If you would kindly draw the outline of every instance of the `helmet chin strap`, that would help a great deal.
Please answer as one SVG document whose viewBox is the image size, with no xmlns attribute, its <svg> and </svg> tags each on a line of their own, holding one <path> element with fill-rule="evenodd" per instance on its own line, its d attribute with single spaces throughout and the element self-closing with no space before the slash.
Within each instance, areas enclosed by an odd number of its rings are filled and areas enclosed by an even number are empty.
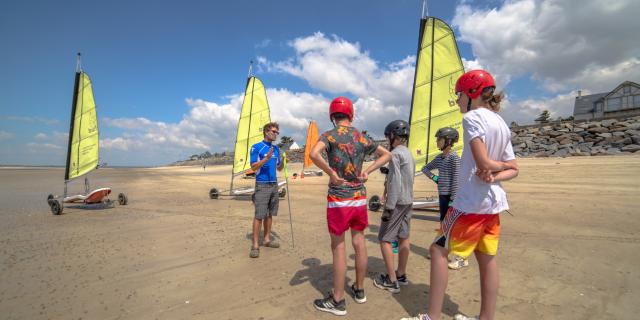
<svg viewBox="0 0 640 320">
<path fill-rule="evenodd" d="M 468 97 L 467 111 L 468 113 L 471 109 L 471 107 L 472 101 L 470 97 Z"/>
</svg>

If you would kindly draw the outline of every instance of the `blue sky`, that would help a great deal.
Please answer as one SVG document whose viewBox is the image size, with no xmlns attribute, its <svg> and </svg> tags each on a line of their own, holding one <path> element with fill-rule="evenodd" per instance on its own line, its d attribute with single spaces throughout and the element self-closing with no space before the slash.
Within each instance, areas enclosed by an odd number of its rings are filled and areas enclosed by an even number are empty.
<svg viewBox="0 0 640 320">
<path fill-rule="evenodd" d="M 380 131 L 389 117 L 407 118 L 422 2 L 418 0 L 380 1 L 189 1 L 164 3 L 155 1 L 5 1 L 0 4 L 0 89 L 0 164 L 64 165 L 76 52 L 82 52 L 82 67 L 92 77 L 101 130 L 101 158 L 113 165 L 161 165 L 207 150 L 217 152 L 230 149 L 235 136 L 235 113 L 239 106 L 250 60 L 256 61 L 254 71 L 267 85 L 273 120 L 283 123 L 282 133 L 302 141 L 307 120 L 320 120 L 321 127 L 330 125 L 324 116 L 328 101 L 339 94 L 349 96 L 363 114 L 355 124 L 372 132 Z M 576 89 L 596 93 L 611 89 L 624 80 L 640 81 L 638 41 L 626 29 L 638 30 L 640 9 L 637 1 L 617 1 L 605 6 L 595 1 L 429 1 L 429 14 L 445 20 L 454 28 L 466 67 L 487 67 L 506 90 L 509 98 L 501 115 L 508 121 L 529 122 L 545 108 L 558 117 L 571 114 Z M 346 72 L 354 78 L 338 77 Z M 592 28 L 600 24 L 599 33 Z"/>
</svg>

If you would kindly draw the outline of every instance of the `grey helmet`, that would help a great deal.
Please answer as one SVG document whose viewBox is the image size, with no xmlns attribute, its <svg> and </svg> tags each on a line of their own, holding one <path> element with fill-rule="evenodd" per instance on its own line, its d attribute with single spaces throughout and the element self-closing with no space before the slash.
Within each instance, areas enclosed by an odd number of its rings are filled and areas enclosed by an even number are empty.
<svg viewBox="0 0 640 320">
<path fill-rule="evenodd" d="M 401 136 L 408 137 L 409 135 L 409 125 L 406 121 L 402 120 L 394 120 L 389 123 L 385 128 L 384 133 L 385 137 L 390 138 L 392 134 L 395 137 Z"/>
<path fill-rule="evenodd" d="M 459 136 L 459 135 L 456 129 L 449 127 L 443 127 L 445 128 L 440 128 L 436 133 L 435 137 L 439 139 L 439 138 L 443 138 L 445 140 L 445 144 L 441 150 L 443 150 L 449 146 L 451 146 L 455 143 L 458 142 Z"/>
</svg>

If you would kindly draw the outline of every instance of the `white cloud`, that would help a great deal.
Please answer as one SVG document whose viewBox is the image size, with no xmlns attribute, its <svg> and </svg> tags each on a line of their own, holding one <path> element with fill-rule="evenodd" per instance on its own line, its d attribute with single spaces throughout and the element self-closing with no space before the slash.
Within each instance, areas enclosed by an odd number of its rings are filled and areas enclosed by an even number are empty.
<svg viewBox="0 0 640 320">
<path fill-rule="evenodd" d="M 576 95 L 574 91 L 568 93 L 560 94 L 548 99 L 529 99 L 517 101 L 511 101 L 507 98 L 501 105 L 501 109 L 500 114 L 507 123 L 514 121 L 520 124 L 528 124 L 533 123 L 536 118 L 545 110 L 547 110 L 551 113 L 551 117 L 554 119 L 558 117 L 567 117 L 572 115 Z"/>
<path fill-rule="evenodd" d="M 49 143 L 40 143 L 30 142 L 32 143 L 27 143 L 27 147 L 33 152 L 37 152 L 39 153 L 43 151 L 52 150 L 62 150 L 63 148 L 64 147 L 55 144 Z"/>
<path fill-rule="evenodd" d="M 39 133 L 37 134 L 36 134 L 34 138 L 37 140 L 47 140 L 48 138 L 49 137 L 45 134 L 43 133 Z"/>
<path fill-rule="evenodd" d="M 263 39 L 261 42 L 256 44 L 255 47 L 256 48 L 265 48 L 269 46 L 272 41 L 271 39 Z"/>
<path fill-rule="evenodd" d="M 14 134 L 6 131 L 1 131 L 0 129 L 0 141 L 12 139 L 14 136 Z"/>
<path fill-rule="evenodd" d="M 463 3 L 457 9 L 452 23 L 460 29 L 460 40 L 470 43 L 478 62 L 488 68 L 503 84 L 520 76 L 532 75 L 534 79 L 542 82 L 547 90 L 558 92 L 576 89 L 584 89 L 599 92 L 610 90 L 625 80 L 640 80 L 640 47 L 637 43 L 637 32 L 640 28 L 640 1 L 632 0 L 610 2 L 595 0 L 511 0 L 502 2 L 500 7 L 489 9 L 477 9 Z"/>
<path fill-rule="evenodd" d="M 295 57 L 284 61 L 270 62 L 265 58 L 258 60 L 261 64 L 266 66 L 266 70 L 283 72 L 305 80 L 312 88 L 335 95 L 344 94 L 350 94 L 365 98 L 375 98 L 390 104 L 409 104 L 411 96 L 411 85 L 414 75 L 415 56 L 409 56 L 398 62 L 394 62 L 382 67 L 378 62 L 371 58 L 367 51 L 362 50 L 359 43 L 352 43 L 334 35 L 328 37 L 319 31 L 310 36 L 297 38 L 290 42 L 290 46 L 295 50 Z"/>
<path fill-rule="evenodd" d="M 52 126 L 61 124 L 60 123 L 60 121 L 56 119 L 51 119 L 39 117 L 14 116 L 6 116 L 2 118 L 4 119 L 14 121 L 30 123 L 41 123 Z"/>
</svg>

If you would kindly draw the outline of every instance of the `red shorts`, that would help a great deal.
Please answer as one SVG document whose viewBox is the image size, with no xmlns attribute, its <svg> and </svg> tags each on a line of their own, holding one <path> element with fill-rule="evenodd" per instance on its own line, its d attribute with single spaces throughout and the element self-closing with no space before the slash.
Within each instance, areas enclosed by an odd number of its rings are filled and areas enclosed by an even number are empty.
<svg viewBox="0 0 640 320">
<path fill-rule="evenodd" d="M 351 198 L 340 198 L 329 195 L 327 198 L 327 222 L 329 233 L 336 235 L 341 235 L 350 228 L 359 231 L 363 231 L 368 225 L 367 201 L 366 196 L 363 196 Z"/>
</svg>

